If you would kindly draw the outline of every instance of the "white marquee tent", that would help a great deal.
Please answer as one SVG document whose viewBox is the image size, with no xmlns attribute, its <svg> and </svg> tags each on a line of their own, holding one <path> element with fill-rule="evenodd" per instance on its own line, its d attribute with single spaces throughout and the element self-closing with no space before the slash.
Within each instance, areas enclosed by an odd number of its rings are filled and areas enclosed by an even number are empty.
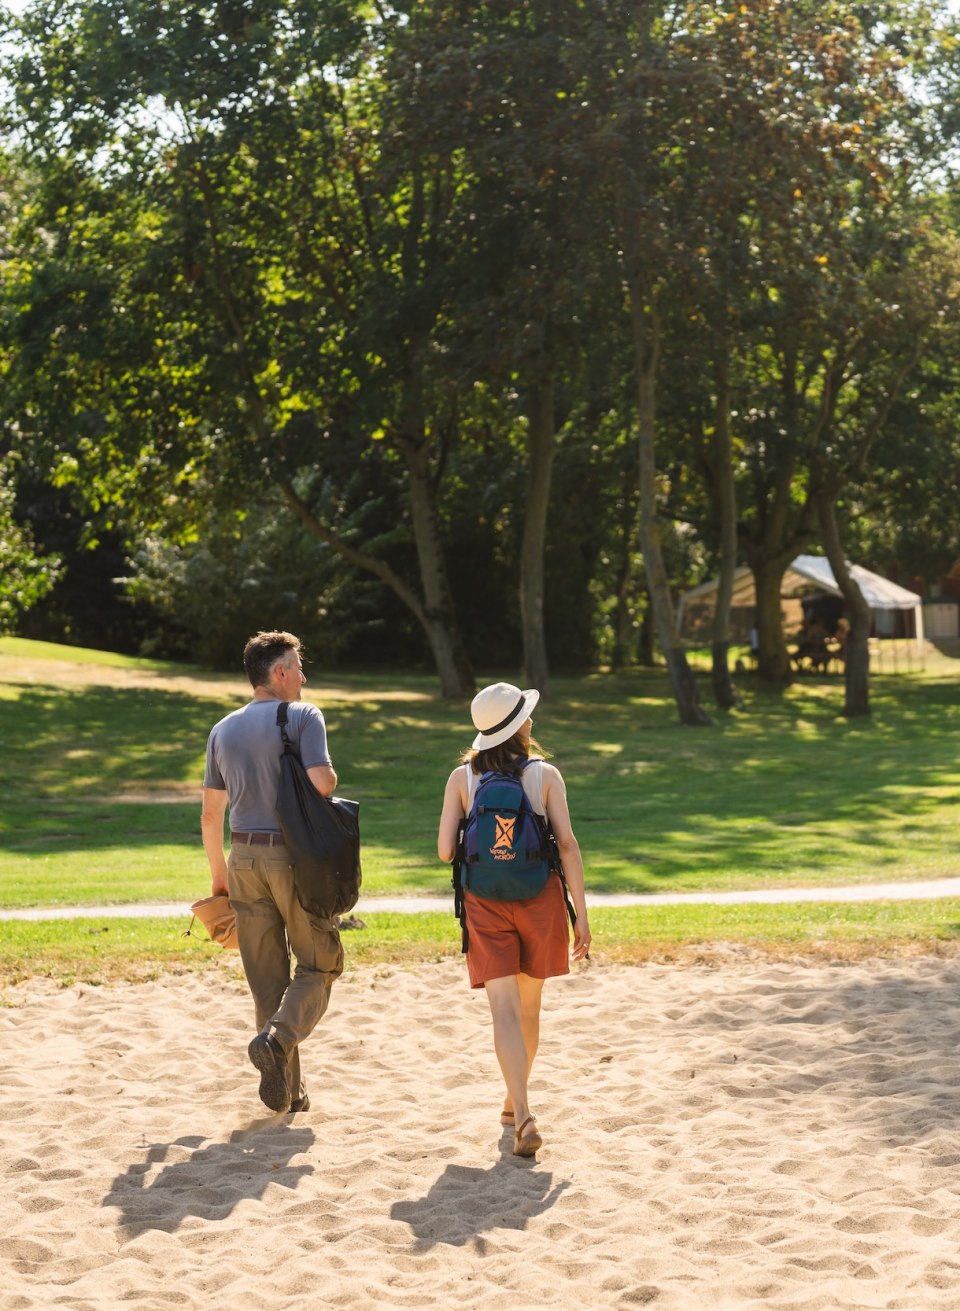
<svg viewBox="0 0 960 1311">
<path fill-rule="evenodd" d="M 924 636 L 922 602 L 920 596 L 858 565 L 849 565 L 850 571 L 874 614 L 875 628 L 878 634 L 893 631 L 886 621 L 894 611 L 913 611 L 914 629 L 917 642 L 922 642 Z M 842 595 L 826 557 L 810 555 L 797 556 L 783 575 L 781 596 L 788 600 L 819 593 L 838 597 Z M 715 609 L 718 580 L 713 579 L 684 593 L 678 606 L 678 626 L 681 637 L 687 639 L 704 635 L 704 625 L 711 621 Z M 749 627 L 756 602 L 754 579 L 750 568 L 742 565 L 735 574 L 732 608 L 742 616 L 750 615 L 746 622 Z"/>
</svg>

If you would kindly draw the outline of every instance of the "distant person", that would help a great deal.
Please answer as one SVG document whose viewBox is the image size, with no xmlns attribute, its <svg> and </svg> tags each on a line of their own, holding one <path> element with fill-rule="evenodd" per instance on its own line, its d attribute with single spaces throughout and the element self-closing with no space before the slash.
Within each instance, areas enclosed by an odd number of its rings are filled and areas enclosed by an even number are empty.
<svg viewBox="0 0 960 1311">
<path fill-rule="evenodd" d="M 748 640 L 751 659 L 754 665 L 758 665 L 760 650 L 759 629 L 755 624 L 750 628 Z"/>
<path fill-rule="evenodd" d="M 308 1037 L 327 1009 L 332 985 L 344 968 L 337 922 L 310 915 L 297 900 L 292 869 L 275 811 L 283 742 L 276 720 L 279 702 L 290 702 L 286 733 L 298 748 L 312 783 L 325 797 L 333 794 L 338 778 L 331 764 L 323 715 L 316 707 L 300 700 L 304 679 L 300 640 L 288 632 L 260 632 L 246 643 L 242 660 L 253 689 L 252 701 L 216 723 L 208 738 L 203 794 L 202 837 L 211 870 L 213 895 L 228 894 L 236 915 L 240 956 L 255 1006 L 257 1034 L 249 1044 L 248 1057 L 260 1074 L 259 1097 L 268 1108 L 279 1113 L 308 1111 L 310 1103 L 300 1070 L 299 1044 Z M 230 854 L 224 859 L 224 820 L 229 804 Z M 291 950 L 298 964 L 291 979 Z"/>
<path fill-rule="evenodd" d="M 551 874 L 541 893 L 529 899 L 499 902 L 466 893 L 467 965 L 471 987 L 485 989 L 493 1020 L 494 1046 L 507 1090 L 500 1123 L 514 1128 L 513 1154 L 532 1157 L 543 1142 L 528 1102 L 528 1079 L 538 1047 L 541 996 L 544 979 L 569 973 L 569 923 L 560 875 Z M 585 958 L 591 941 L 586 905 L 581 853 L 571 826 L 564 782 L 558 770 L 543 760 L 540 747 L 531 737 L 533 710 L 540 696 L 536 690 L 523 691 L 505 682 L 484 688 L 472 701 L 471 712 L 477 734 L 461 765 L 452 771 L 446 785 L 438 836 L 438 855 L 442 861 L 454 861 L 460 822 L 468 814 L 481 775 L 494 769 L 518 776 L 533 810 L 547 818 L 556 839 L 576 915 L 572 956 L 576 961 Z"/>
</svg>

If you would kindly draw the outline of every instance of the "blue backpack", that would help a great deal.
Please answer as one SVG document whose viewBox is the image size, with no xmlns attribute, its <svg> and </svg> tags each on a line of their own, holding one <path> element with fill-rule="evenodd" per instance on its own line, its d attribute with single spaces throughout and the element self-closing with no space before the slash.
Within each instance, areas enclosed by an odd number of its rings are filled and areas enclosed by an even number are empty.
<svg viewBox="0 0 960 1311">
<path fill-rule="evenodd" d="M 535 897 L 546 885 L 551 872 L 556 872 L 561 880 L 571 922 L 575 922 L 575 913 L 570 901 L 555 839 L 546 821 L 532 809 L 518 774 L 490 770 L 480 776 L 469 812 L 461 824 L 455 856 L 452 863 L 455 913 L 461 925 L 463 953 L 468 949 L 464 891 L 492 900 L 511 901 Z"/>
<path fill-rule="evenodd" d="M 487 899 L 509 901 L 534 897 L 545 887 L 552 868 L 551 851 L 546 824 L 530 805 L 519 776 L 505 772 L 491 771 L 480 776 L 470 811 L 463 825 L 461 845 L 460 872 L 462 888 Z"/>
</svg>

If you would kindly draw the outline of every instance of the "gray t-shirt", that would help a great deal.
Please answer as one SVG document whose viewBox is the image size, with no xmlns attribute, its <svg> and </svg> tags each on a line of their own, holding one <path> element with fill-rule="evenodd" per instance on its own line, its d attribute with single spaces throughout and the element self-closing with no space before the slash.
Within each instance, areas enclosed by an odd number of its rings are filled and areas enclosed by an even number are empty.
<svg viewBox="0 0 960 1311">
<path fill-rule="evenodd" d="M 227 791 L 232 831 L 281 832 L 275 811 L 283 742 L 276 719 L 279 702 L 255 700 L 226 716 L 211 729 L 207 744 L 204 787 Z M 317 706 L 302 701 L 288 703 L 287 734 L 292 743 L 298 746 L 305 768 L 330 764 L 324 718 Z"/>
</svg>

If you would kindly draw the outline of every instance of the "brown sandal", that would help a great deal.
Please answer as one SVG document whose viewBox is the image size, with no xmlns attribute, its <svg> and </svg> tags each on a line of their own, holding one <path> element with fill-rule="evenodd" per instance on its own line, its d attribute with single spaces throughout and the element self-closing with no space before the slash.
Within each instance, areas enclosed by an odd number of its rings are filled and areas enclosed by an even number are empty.
<svg viewBox="0 0 960 1311">
<path fill-rule="evenodd" d="M 502 1110 L 500 1120 L 501 1125 L 506 1126 L 514 1126 L 515 1120 L 515 1116 L 513 1111 Z"/>
<path fill-rule="evenodd" d="M 542 1139 L 535 1126 L 532 1133 L 523 1137 L 523 1130 L 530 1124 L 537 1125 L 534 1115 L 528 1115 L 521 1125 L 516 1128 L 513 1151 L 514 1155 L 522 1157 L 532 1157 L 542 1145 Z"/>
</svg>

